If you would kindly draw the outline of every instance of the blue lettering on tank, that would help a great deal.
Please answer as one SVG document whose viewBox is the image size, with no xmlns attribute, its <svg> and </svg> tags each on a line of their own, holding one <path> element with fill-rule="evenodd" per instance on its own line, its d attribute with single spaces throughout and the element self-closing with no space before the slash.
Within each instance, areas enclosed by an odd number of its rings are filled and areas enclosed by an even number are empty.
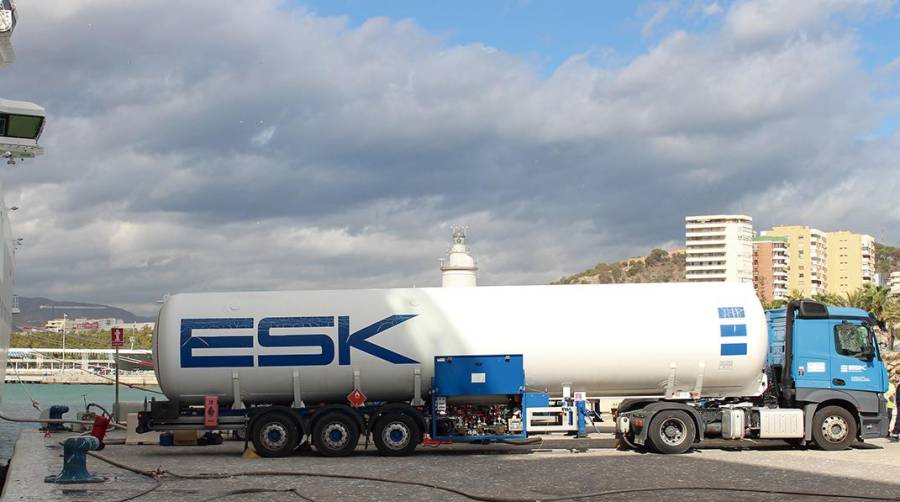
<svg viewBox="0 0 900 502">
<path fill-rule="evenodd" d="M 335 354 L 335 343 L 330 335 L 317 333 L 275 335 L 270 330 L 278 328 L 334 328 L 336 316 L 307 316 L 303 317 L 270 317 L 261 319 L 258 324 L 256 338 L 260 347 L 270 348 L 281 347 L 318 347 L 322 352 L 310 354 L 260 354 L 256 358 L 259 367 L 289 366 L 321 366 L 333 363 Z M 253 335 L 195 336 L 193 330 L 219 330 L 252 329 L 254 325 L 254 318 L 199 318 L 201 319 L 181 319 L 180 342 L 180 360 L 182 368 L 247 367 L 254 367 L 254 355 L 249 353 L 237 355 L 196 355 L 195 348 L 202 353 L 202 349 L 254 349 L 254 339 Z M 378 345 L 370 340 L 374 336 L 417 316 L 415 315 L 392 315 L 352 333 L 350 333 L 350 316 L 337 316 L 338 365 L 351 365 L 351 347 L 394 364 L 419 364 L 415 360 Z"/>
<path fill-rule="evenodd" d="M 392 327 L 415 317 L 415 315 L 392 315 L 355 332 L 349 335 L 349 316 L 339 316 L 338 327 L 339 353 L 339 365 L 350 365 L 350 348 L 353 347 L 374 356 L 395 364 L 418 364 L 416 361 L 368 341 L 368 339 Z"/>
<path fill-rule="evenodd" d="M 309 366 L 330 364 L 334 358 L 334 343 L 329 335 L 321 334 L 308 334 L 278 335 L 274 336 L 269 333 L 272 328 L 334 327 L 334 318 L 330 316 L 319 316 L 315 317 L 273 317 L 260 320 L 258 328 L 258 340 L 261 347 L 321 347 L 321 354 L 315 354 L 258 355 L 258 366 Z"/>
<path fill-rule="evenodd" d="M 193 349 L 216 348 L 253 348 L 253 336 L 193 336 L 193 330 L 224 330 L 253 328 L 253 318 L 206 318 L 202 319 L 181 319 L 180 344 L 181 367 L 186 368 L 233 367 L 253 367 L 253 355 L 199 356 L 193 354 Z"/>
</svg>

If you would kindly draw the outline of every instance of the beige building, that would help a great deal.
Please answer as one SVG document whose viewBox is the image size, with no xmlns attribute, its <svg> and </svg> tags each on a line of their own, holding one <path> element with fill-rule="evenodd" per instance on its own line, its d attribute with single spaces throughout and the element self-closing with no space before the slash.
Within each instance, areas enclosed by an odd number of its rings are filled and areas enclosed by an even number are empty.
<svg viewBox="0 0 900 502">
<path fill-rule="evenodd" d="M 827 261 L 828 291 L 832 293 L 843 294 L 855 291 L 865 284 L 874 282 L 875 268 L 875 241 L 872 236 L 845 231 L 827 232 Z"/>
<path fill-rule="evenodd" d="M 60 319 L 54 319 L 46 322 L 44 330 L 57 333 L 61 333 L 65 331 L 70 331 L 74 330 L 75 326 L 75 320 L 66 318 Z"/>
<path fill-rule="evenodd" d="M 753 283 L 758 296 L 763 303 L 770 303 L 776 300 L 786 300 L 789 293 L 788 287 L 789 271 L 789 245 L 787 237 L 763 236 L 754 238 L 753 245 Z"/>
<path fill-rule="evenodd" d="M 820 230 L 806 226 L 798 226 L 776 226 L 771 230 L 762 233 L 767 237 L 783 237 L 788 239 L 788 259 L 789 265 L 787 291 L 799 290 L 804 296 L 810 296 L 828 291 L 827 258 L 827 234 Z"/>
<path fill-rule="evenodd" d="M 752 218 L 745 215 L 706 215 L 702 216 L 689 216 L 685 218 L 686 240 L 686 280 L 690 282 L 735 282 L 750 283 L 753 279 L 752 256 L 752 241 L 753 237 Z"/>
</svg>

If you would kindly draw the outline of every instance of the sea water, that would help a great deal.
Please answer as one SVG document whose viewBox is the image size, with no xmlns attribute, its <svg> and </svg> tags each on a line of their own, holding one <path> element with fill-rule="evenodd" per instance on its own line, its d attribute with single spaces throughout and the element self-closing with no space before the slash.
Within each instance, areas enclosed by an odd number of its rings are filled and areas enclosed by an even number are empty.
<svg viewBox="0 0 900 502">
<path fill-rule="evenodd" d="M 36 400 L 40 409 L 48 409 L 53 405 L 67 405 L 70 411 L 63 416 L 67 419 L 75 419 L 75 413 L 85 409 L 85 402 L 98 404 L 110 412 L 115 399 L 115 385 L 24 384 L 8 382 L 3 387 L 3 392 L 0 408 L 4 415 L 19 418 L 37 418 L 41 414 L 32 404 L 32 399 Z M 0 463 L 6 464 L 11 457 L 19 430 L 39 428 L 41 424 L 10 422 L 0 419 Z M 151 398 L 166 399 L 161 394 L 120 386 L 120 401 L 142 402 Z M 159 387 L 146 387 L 159 392 Z M 97 408 L 92 408 L 93 412 L 98 412 Z"/>
</svg>

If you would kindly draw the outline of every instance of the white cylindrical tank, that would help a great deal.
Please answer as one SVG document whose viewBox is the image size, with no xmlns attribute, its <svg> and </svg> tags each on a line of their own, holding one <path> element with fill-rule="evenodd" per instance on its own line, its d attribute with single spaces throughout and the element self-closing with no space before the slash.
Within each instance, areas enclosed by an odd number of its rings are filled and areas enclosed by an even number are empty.
<svg viewBox="0 0 900 502">
<path fill-rule="evenodd" d="M 687 397 L 691 393 L 712 397 L 759 395 L 763 388 L 768 333 L 763 311 L 751 285 L 718 283 L 645 284 L 393 289 L 177 294 L 167 298 L 161 309 L 154 339 L 154 355 L 159 383 L 169 398 L 187 403 L 200 403 L 205 395 L 218 395 L 224 403 L 232 402 L 236 382 L 243 402 L 291 402 L 297 385 L 305 403 L 344 401 L 356 382 L 370 400 L 409 400 L 413 395 L 417 367 L 424 393 L 430 386 L 435 356 L 464 355 L 523 354 L 528 389 L 559 393 L 564 383 L 593 397 L 650 395 Z"/>
</svg>

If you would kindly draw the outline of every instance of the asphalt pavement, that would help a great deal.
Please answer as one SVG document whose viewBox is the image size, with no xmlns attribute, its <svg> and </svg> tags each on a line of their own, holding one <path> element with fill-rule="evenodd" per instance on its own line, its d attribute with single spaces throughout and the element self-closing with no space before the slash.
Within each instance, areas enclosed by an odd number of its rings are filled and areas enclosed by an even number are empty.
<svg viewBox="0 0 900 502">
<path fill-rule="evenodd" d="M 471 497 L 496 500 L 550 500 L 560 497 L 586 497 L 582 500 L 622 501 L 627 500 L 845 500 L 849 497 L 900 498 L 900 446 L 880 439 L 847 451 L 833 452 L 794 449 L 780 441 L 754 442 L 710 442 L 687 454 L 672 456 L 616 450 L 610 438 L 596 435 L 588 441 L 550 440 L 539 447 L 455 445 L 419 449 L 413 457 L 383 458 L 371 449 L 346 458 L 323 458 L 312 452 L 300 452 L 292 457 L 276 459 L 249 458 L 242 454 L 243 442 L 227 442 L 220 446 L 174 447 L 110 445 L 100 454 L 120 464 L 148 471 L 164 470 L 182 476 L 221 475 L 216 479 L 185 479 L 165 473 L 158 481 L 93 458 L 87 460 L 90 471 L 108 480 L 99 484 L 55 485 L 42 482 L 45 475 L 58 473 L 61 467 L 59 436 L 44 438 L 40 433 L 25 431 L 20 438 L 4 492 L 4 500 L 36 500 L 107 501 L 139 496 L 136 500 L 240 500 L 267 501 L 467 500 Z"/>
</svg>

